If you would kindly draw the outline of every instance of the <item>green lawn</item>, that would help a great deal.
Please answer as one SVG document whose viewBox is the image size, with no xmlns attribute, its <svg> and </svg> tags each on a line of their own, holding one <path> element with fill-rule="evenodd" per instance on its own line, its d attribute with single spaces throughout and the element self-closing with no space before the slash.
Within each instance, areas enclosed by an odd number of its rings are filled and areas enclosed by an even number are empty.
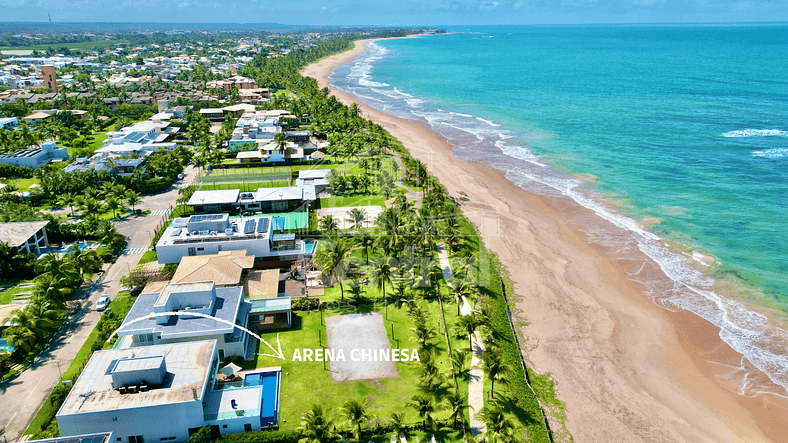
<svg viewBox="0 0 788 443">
<path fill-rule="evenodd" d="M 0 304 L 6 304 L 11 303 L 14 299 L 14 295 L 24 292 L 28 292 L 32 293 L 33 288 L 20 288 L 19 285 L 32 283 L 32 280 L 4 280 L 0 283 L 4 287 L 8 287 L 8 289 L 0 290 Z"/>
<path fill-rule="evenodd" d="M 336 195 L 326 198 L 320 198 L 320 207 L 324 208 L 335 207 L 369 206 L 383 206 L 386 200 L 385 196 L 377 194 L 372 194 L 368 195 L 362 194 L 344 196 L 342 195 Z M 397 194 L 395 192 L 392 197 Z"/>
<path fill-rule="evenodd" d="M 247 182 L 243 181 L 231 182 L 220 182 L 200 181 L 198 186 L 200 190 L 216 190 L 239 189 L 243 192 L 255 192 L 258 188 L 279 187 L 287 187 L 293 184 L 287 180 L 269 180 L 271 181 Z"/>
<path fill-rule="evenodd" d="M 138 263 L 138 267 L 141 265 L 148 263 L 157 261 L 157 257 L 155 249 L 144 253 L 142 257 L 140 259 Z"/>
<path fill-rule="evenodd" d="M 380 423 L 386 423 L 393 412 L 405 412 L 409 423 L 417 423 L 419 419 L 415 411 L 404 405 L 415 395 L 427 389 L 419 385 L 418 362 L 395 362 L 399 378 L 339 383 L 332 382 L 329 371 L 323 368 L 323 362 L 292 362 L 294 349 L 312 349 L 327 345 L 325 328 L 320 313 L 300 311 L 294 314 L 294 329 L 263 334 L 263 338 L 275 345 L 278 333 L 286 362 L 267 356 L 258 356 L 257 367 L 282 366 L 283 375 L 280 399 L 281 429 L 292 429 L 298 427 L 300 416 L 314 404 L 320 404 L 332 414 L 338 414 L 338 410 L 348 399 L 366 400 L 368 409 Z M 415 333 L 410 329 L 415 326 L 404 305 L 391 304 L 384 322 L 391 348 L 418 349 Z M 428 324 L 433 324 L 439 333 L 432 341 L 436 347 L 435 360 L 441 371 L 447 378 L 440 387 L 431 391 L 437 395 L 448 392 L 453 387 L 438 301 L 420 300 L 419 304 L 429 317 Z M 376 308 L 372 303 L 357 307 L 350 304 L 336 304 L 323 312 L 327 316 L 358 312 L 385 311 L 381 301 Z M 452 346 L 468 348 L 467 340 L 452 337 Z M 459 391 L 467 394 L 467 380 L 459 380 Z M 439 411 L 432 416 L 436 419 L 444 419 L 449 415 L 446 411 Z M 445 440 L 443 441 L 461 441 L 461 431 Z M 259 353 L 270 353 L 268 347 L 261 343 Z M 370 288 L 370 296 L 379 295 L 378 290 Z M 447 322 L 452 322 L 451 312 L 447 312 Z M 400 339 L 398 344 L 393 338 Z"/>
</svg>

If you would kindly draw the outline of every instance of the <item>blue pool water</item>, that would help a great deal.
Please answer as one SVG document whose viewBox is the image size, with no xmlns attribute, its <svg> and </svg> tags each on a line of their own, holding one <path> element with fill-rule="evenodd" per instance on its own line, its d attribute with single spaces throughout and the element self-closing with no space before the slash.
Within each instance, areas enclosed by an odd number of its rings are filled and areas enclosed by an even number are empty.
<svg viewBox="0 0 788 443">
<path fill-rule="evenodd" d="M 244 386 L 262 386 L 262 400 L 260 417 L 261 421 L 261 426 L 266 427 L 269 421 L 273 423 L 277 423 L 279 397 L 278 393 L 279 385 L 279 378 L 280 372 L 265 372 L 263 373 L 257 373 L 247 374 L 244 379 Z"/>
<path fill-rule="evenodd" d="M 313 254 L 317 246 L 317 241 L 305 240 L 305 256 L 309 256 Z"/>
<path fill-rule="evenodd" d="M 0 338 L 0 352 L 7 352 L 9 353 L 14 351 L 15 347 L 11 344 L 9 344 L 5 338 Z"/>
</svg>

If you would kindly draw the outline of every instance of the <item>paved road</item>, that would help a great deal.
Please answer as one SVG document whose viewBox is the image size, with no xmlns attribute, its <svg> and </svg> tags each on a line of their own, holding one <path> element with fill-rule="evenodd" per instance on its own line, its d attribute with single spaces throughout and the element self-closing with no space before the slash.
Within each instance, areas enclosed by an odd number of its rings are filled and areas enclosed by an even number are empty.
<svg viewBox="0 0 788 443">
<path fill-rule="evenodd" d="M 65 323 L 60 334 L 51 343 L 31 367 L 9 382 L 0 385 L 0 426 L 3 426 L 5 440 L 12 442 L 19 439 L 49 394 L 59 381 L 61 372 L 68 368 L 77 353 L 99 320 L 100 314 L 92 309 L 102 293 L 108 293 L 113 299 L 121 288 L 120 279 L 136 266 L 142 253 L 120 255 L 115 262 L 108 267 L 92 288 L 89 283 L 83 286 L 83 308 Z M 166 215 L 150 215 L 129 218 L 116 224 L 117 231 L 128 237 L 128 247 L 147 249 L 152 239 L 155 228 Z M 151 210 L 162 210 L 174 205 L 178 197 L 178 189 L 174 188 L 167 192 L 147 197 L 138 207 Z M 196 170 L 190 166 L 186 171 L 186 181 L 192 182 L 196 176 Z"/>
</svg>

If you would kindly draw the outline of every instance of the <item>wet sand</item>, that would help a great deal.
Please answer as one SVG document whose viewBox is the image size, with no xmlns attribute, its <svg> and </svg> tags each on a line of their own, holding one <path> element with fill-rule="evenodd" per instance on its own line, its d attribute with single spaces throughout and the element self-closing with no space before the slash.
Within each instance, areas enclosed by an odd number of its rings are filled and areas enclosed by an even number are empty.
<svg viewBox="0 0 788 443">
<path fill-rule="evenodd" d="M 332 93 L 345 104 L 358 103 L 364 116 L 383 126 L 434 174 L 453 196 L 468 195 L 460 209 L 476 225 L 488 248 L 497 254 L 516 284 L 517 308 L 524 340 L 524 356 L 538 373 L 550 373 L 556 384 L 557 396 L 566 404 L 566 426 L 576 442 L 681 442 L 788 441 L 788 400 L 767 394 L 750 397 L 739 395 L 743 376 L 741 356 L 720 339 L 718 328 L 689 312 L 672 312 L 656 305 L 641 286 L 627 277 L 635 274 L 644 279 L 666 278 L 657 265 L 641 253 L 625 257 L 589 241 L 580 220 L 598 217 L 568 199 L 539 197 L 516 187 L 495 170 L 455 158 L 450 144 L 420 124 L 400 119 L 373 109 L 332 87 Z M 329 87 L 328 75 L 335 68 L 366 51 L 362 41 L 353 50 L 323 59 L 305 68 L 303 74 L 316 78 L 321 87 Z"/>
</svg>

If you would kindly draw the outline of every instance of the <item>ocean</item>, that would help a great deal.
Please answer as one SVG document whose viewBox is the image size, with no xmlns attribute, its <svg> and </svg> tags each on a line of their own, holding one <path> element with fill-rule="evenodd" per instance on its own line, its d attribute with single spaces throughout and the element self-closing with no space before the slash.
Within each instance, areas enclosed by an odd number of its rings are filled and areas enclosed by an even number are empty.
<svg viewBox="0 0 788 443">
<path fill-rule="evenodd" d="M 755 365 L 779 386 L 775 394 L 788 396 L 788 236 L 785 232 L 788 211 L 788 24 L 765 24 L 755 25 L 509 26 L 448 28 L 449 34 L 373 42 L 365 54 L 332 71 L 332 84 L 382 112 L 420 122 L 452 143 L 456 157 L 499 169 L 513 183 L 538 195 L 570 198 L 605 220 L 609 228 L 589 230 L 588 236 L 602 245 L 636 248 L 656 261 L 670 280 L 670 284 L 644 282 L 655 302 L 667 308 L 693 311 L 721 328 L 720 337 L 745 357 L 741 366 Z M 745 377 L 741 394 L 754 395 L 763 392 Z"/>
</svg>

